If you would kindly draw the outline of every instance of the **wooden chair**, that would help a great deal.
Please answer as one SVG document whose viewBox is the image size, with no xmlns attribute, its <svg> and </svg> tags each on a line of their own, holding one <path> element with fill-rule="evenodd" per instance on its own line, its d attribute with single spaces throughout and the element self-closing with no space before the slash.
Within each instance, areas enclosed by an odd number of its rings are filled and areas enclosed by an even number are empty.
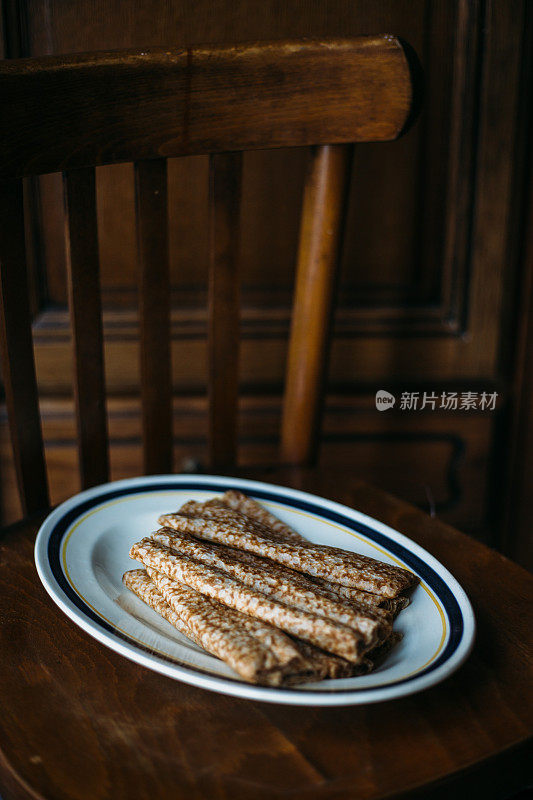
<svg viewBox="0 0 533 800">
<path fill-rule="evenodd" d="M 528 629 L 526 603 L 532 578 L 503 557 L 411 507 L 343 475 L 323 474 L 312 466 L 317 440 L 349 155 L 347 143 L 395 139 L 413 114 L 412 74 L 403 46 L 392 36 L 340 40 L 94 54 L 3 62 L 0 66 L 0 89 L 3 101 L 0 214 L 2 365 L 18 480 L 26 519 L 2 533 L 0 642 L 0 791 L 3 798 L 162 798 L 387 797 L 421 789 L 446 797 L 452 783 L 456 792 L 511 790 L 524 780 L 531 717 L 525 701 Z M 67 620 L 42 589 L 33 564 L 33 542 L 48 501 L 33 354 L 25 259 L 22 177 L 63 170 L 67 224 L 69 296 L 75 354 L 75 387 L 82 486 L 106 482 L 108 469 L 97 243 L 94 166 L 125 161 L 135 161 L 139 268 L 144 460 L 145 472 L 172 471 L 172 438 L 166 210 L 166 157 L 210 154 L 209 388 L 210 404 L 210 468 L 215 471 L 235 471 L 239 320 L 237 251 L 242 150 L 314 145 L 305 191 L 283 417 L 280 467 L 267 476 L 348 503 L 403 531 L 436 555 L 461 581 L 473 600 L 480 625 L 476 649 L 466 665 L 448 681 L 424 693 L 378 706 L 320 710 L 270 706 L 217 695 L 166 679 L 108 651 Z"/>
</svg>

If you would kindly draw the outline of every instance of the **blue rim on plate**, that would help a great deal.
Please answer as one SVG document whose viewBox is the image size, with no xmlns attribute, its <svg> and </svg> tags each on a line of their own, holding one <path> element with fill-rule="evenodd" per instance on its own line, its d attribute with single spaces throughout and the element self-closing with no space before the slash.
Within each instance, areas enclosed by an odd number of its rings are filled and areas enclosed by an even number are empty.
<svg viewBox="0 0 533 800">
<path fill-rule="evenodd" d="M 154 659 L 147 648 L 111 624 L 91 607 L 70 584 L 62 563 L 62 545 L 76 521 L 99 506 L 132 495 L 180 490 L 224 492 L 228 489 L 240 489 L 260 501 L 271 501 L 321 517 L 367 539 L 400 561 L 419 576 L 421 581 L 438 600 L 447 617 L 448 638 L 438 655 L 424 668 L 406 677 L 371 688 L 330 688 L 310 694 L 297 688 L 277 689 L 253 686 L 242 681 L 220 676 L 202 675 L 202 670 L 183 665 L 175 667 L 175 661 L 160 655 L 154 660 L 158 662 L 170 661 L 181 680 L 228 693 L 262 700 L 310 705 L 329 705 L 379 701 L 409 694 L 435 684 L 456 670 L 469 655 L 475 635 L 474 615 L 466 594 L 446 569 L 427 552 L 406 537 L 373 519 L 346 507 L 303 492 L 260 482 L 214 476 L 173 475 L 130 479 L 108 484 L 85 491 L 56 508 L 43 524 L 36 540 L 35 553 L 37 568 L 43 584 L 56 603 L 78 624 L 94 637 L 96 629 L 107 632 L 108 636 L 96 635 L 99 640 L 128 657 L 169 675 L 163 664 L 148 664 L 145 659 Z M 127 651 L 120 647 L 120 639 L 127 645 Z M 109 636 L 115 640 L 115 647 L 109 640 Z M 142 650 L 147 651 L 143 659 Z"/>
</svg>

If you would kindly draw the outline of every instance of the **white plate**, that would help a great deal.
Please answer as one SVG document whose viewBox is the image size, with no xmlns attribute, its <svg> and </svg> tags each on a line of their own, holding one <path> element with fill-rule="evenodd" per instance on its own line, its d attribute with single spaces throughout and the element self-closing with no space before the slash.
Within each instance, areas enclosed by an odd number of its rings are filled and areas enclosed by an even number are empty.
<svg viewBox="0 0 533 800">
<path fill-rule="evenodd" d="M 212 476 L 171 475 L 130 479 L 103 485 L 78 494 L 55 509 L 42 524 L 35 545 L 35 558 L 39 575 L 49 594 L 66 615 L 98 641 L 134 661 L 160 673 L 197 686 L 232 695 L 264 701 L 302 705 L 346 705 L 384 701 L 416 692 L 442 681 L 462 664 L 472 648 L 475 630 L 474 615 L 467 596 L 455 579 L 437 560 L 411 540 L 374 519 L 349 508 L 306 493 L 259 482 Z M 125 588 L 120 581 L 124 572 L 134 566 L 128 556 L 129 546 L 156 528 L 158 515 L 176 510 L 187 499 L 204 500 L 231 488 L 238 489 L 255 498 L 311 541 L 352 550 L 411 569 L 422 579 L 412 596 L 411 604 L 399 616 L 394 626 L 404 634 L 403 641 L 393 650 L 381 667 L 369 675 L 341 680 L 330 680 L 280 690 L 246 684 L 225 664 L 194 645 Z"/>
</svg>

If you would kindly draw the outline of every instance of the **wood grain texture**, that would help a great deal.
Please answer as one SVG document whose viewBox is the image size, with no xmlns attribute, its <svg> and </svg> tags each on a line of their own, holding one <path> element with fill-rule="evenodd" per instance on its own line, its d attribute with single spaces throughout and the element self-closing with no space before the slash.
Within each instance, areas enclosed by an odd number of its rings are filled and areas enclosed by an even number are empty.
<svg viewBox="0 0 533 800">
<path fill-rule="evenodd" d="M 94 169 L 88 168 L 64 173 L 65 211 L 65 232 L 70 314 L 73 344 L 74 372 L 74 394 L 76 403 L 81 484 L 83 488 L 107 482 L 109 472 L 103 350 L 96 209 L 95 178 Z"/>
<path fill-rule="evenodd" d="M 420 302 L 420 279 L 426 284 L 426 273 L 440 269 L 439 252 L 434 243 L 444 216 L 441 206 L 449 110 L 455 4 L 429 9 L 427 0 L 382 0 L 378 3 L 348 4 L 343 0 L 294 0 L 281 14 L 279 0 L 264 0 L 260 7 L 255 0 L 223 0 L 215 5 L 209 0 L 199 0 L 193 5 L 177 0 L 162 7 L 159 0 L 132 1 L 127 7 L 115 1 L 95 6 L 80 0 L 75 14 L 59 0 L 31 0 L 21 0 L 20 13 L 27 25 L 26 49 L 16 57 L 165 45 L 171 42 L 193 47 L 204 42 L 228 43 L 299 37 L 316 38 L 357 36 L 392 30 L 410 43 L 423 59 L 429 81 L 424 102 L 433 121 L 422 146 L 420 122 L 397 146 L 370 145 L 359 150 L 351 214 L 353 233 L 345 248 L 343 284 L 351 288 L 357 303 L 408 302 L 413 293 Z M 262 276 L 269 272 L 269 294 L 262 302 L 267 308 L 272 305 L 271 292 L 288 289 L 293 279 L 295 237 L 299 217 L 305 150 L 282 150 L 250 152 L 245 158 L 245 190 L 243 244 L 243 272 L 246 288 L 263 289 Z M 205 193 L 206 158 L 174 159 L 169 165 L 170 252 L 173 282 L 181 299 L 203 275 L 207 261 L 204 231 L 207 227 Z M 131 170 L 125 165 L 98 170 L 99 198 L 109 213 L 98 218 L 104 291 L 110 288 L 109 304 L 132 304 L 135 256 Z M 421 229 L 431 229 L 432 262 L 413 274 L 414 249 L 419 245 Z M 55 200 L 48 190 L 43 197 L 47 246 L 58 251 L 53 217 Z M 48 272 L 53 272 L 54 302 L 61 302 L 62 260 L 57 252 L 48 260 Z M 419 169 L 433 181 L 419 202 L 415 175 Z M 414 204 L 425 212 L 423 221 L 413 225 Z M 380 235 L 384 217 L 387 221 L 387 236 Z"/>
<path fill-rule="evenodd" d="M 0 173 L 3 177 L 51 172 L 74 167 L 201 153 L 340 142 L 389 140 L 397 137 L 407 122 L 411 107 L 411 74 L 403 49 L 393 35 L 348 39 L 211 46 L 171 50 L 159 49 L 4 61 L 0 65 L 0 98 L 10 112 L 3 124 L 3 140 Z M 33 124 L 36 107 L 39 111 L 39 126 Z M 72 132 L 83 130 L 81 142 Z"/>
<path fill-rule="evenodd" d="M 501 556 L 400 501 L 349 479 L 346 472 L 325 474 L 310 470 L 280 470 L 249 475 L 314 491 L 348 503 L 400 530 L 430 550 L 461 582 L 473 602 L 479 628 L 475 648 L 466 665 L 442 684 L 412 697 L 364 707 L 313 709 L 262 704 L 226 697 L 183 685 L 134 665 L 90 639 L 55 607 L 41 586 L 33 564 L 33 539 L 37 522 L 6 531 L 0 543 L 3 564 L 0 627 L 0 753 L 0 780 L 7 800 L 40 796 L 69 800 L 142 797 L 158 800 L 279 798 L 293 796 L 320 799 L 403 797 L 424 787 L 424 798 L 482 796 L 492 798 L 505 788 L 508 794 L 528 781 L 527 745 L 533 730 L 533 711 L 528 690 L 531 678 L 531 605 L 533 577 Z"/>
<path fill-rule="evenodd" d="M 416 505 L 428 513 L 432 511 L 443 521 L 461 528 L 479 540 L 487 542 L 485 510 L 489 471 L 487 443 L 493 424 L 492 414 L 421 412 L 417 414 L 376 414 L 374 393 L 360 396 L 329 396 L 325 408 L 319 464 L 322 471 L 345 469 L 355 478 L 361 478 Z M 40 402 L 52 504 L 59 503 L 79 491 L 75 413 L 71 399 L 47 397 Z M 239 406 L 239 462 L 241 466 L 276 464 L 279 457 L 279 425 L 281 417 L 281 404 L 278 397 L 241 395 Z M 110 397 L 108 401 L 108 413 L 112 480 L 138 476 L 143 471 L 142 414 L 139 397 Z M 207 442 L 208 415 L 207 400 L 204 393 L 197 396 L 180 395 L 174 398 L 174 462 L 177 470 L 190 469 L 191 461 L 206 469 L 208 463 Z M 6 412 L 0 405 L 0 443 L 1 505 L 6 525 L 21 519 Z M 137 358 L 136 348 L 132 348 L 130 358 Z"/>
<path fill-rule="evenodd" d="M 329 349 L 330 330 L 342 241 L 342 235 L 350 173 L 351 149 L 346 145 L 326 146 L 313 148 L 304 194 L 297 268 L 287 363 L 281 438 L 281 460 L 288 463 L 305 464 L 315 460 L 321 429 L 320 421 Z"/>
<path fill-rule="evenodd" d="M 0 346 L 2 362 L 2 374 L 9 417 L 14 460 L 23 513 L 32 513 L 48 506 L 48 493 L 35 370 L 26 266 L 22 181 L 7 181 L 0 183 Z"/>
<path fill-rule="evenodd" d="M 533 155 L 530 144 L 533 137 L 533 110 L 529 103 L 523 110 L 528 115 L 522 145 L 527 156 L 525 161 L 527 168 L 523 175 L 524 213 L 517 230 L 519 246 L 518 259 L 521 265 L 519 281 L 519 302 L 515 319 L 516 333 L 512 383 L 513 388 L 510 412 L 510 439 L 505 427 L 501 432 L 501 451 L 503 455 L 505 490 L 498 495 L 502 508 L 501 542 L 504 553 L 533 571 L 533 537 L 531 533 L 531 521 L 533 517 L 533 494 L 532 490 L 533 470 L 533 240 Z M 533 90 L 533 52 L 530 47 L 524 77 L 529 90 Z M 528 5 L 527 23 L 525 27 L 525 41 L 533 41 L 533 7 Z"/>
<path fill-rule="evenodd" d="M 343 0 L 295 0 L 283 8 L 279 0 L 231 0 L 164 3 L 159 0 L 93 2 L 80 0 L 75 10 L 61 0 L 23 0 L 10 6 L 26 23 L 24 50 L 9 47 L 5 54 L 15 57 L 176 43 L 193 47 L 199 43 L 358 35 L 391 29 L 416 47 L 425 69 L 424 111 L 419 125 L 398 143 L 357 146 L 331 373 L 332 389 L 344 381 L 354 398 L 361 382 L 378 387 L 390 378 L 420 380 L 429 392 L 438 380 L 463 381 L 471 389 L 475 379 L 496 380 L 494 350 L 508 343 L 492 301 L 511 285 L 512 258 L 492 240 L 513 241 L 505 230 L 507 199 L 505 171 L 499 168 L 515 154 L 513 94 L 520 62 L 523 2 L 499 5 L 499 15 L 485 12 L 493 7 L 486 3 L 381 0 L 377 3 L 347 3 Z M 298 209 L 306 151 L 294 149 L 250 152 L 245 158 L 243 254 L 243 313 L 261 311 L 261 326 L 244 345 L 243 369 L 245 384 L 255 391 L 277 391 L 282 384 L 290 286 L 292 282 Z M 173 160 L 169 166 L 171 249 L 175 305 L 196 303 L 191 315 L 202 314 L 205 298 L 194 286 L 206 272 L 206 160 L 200 157 Z M 98 170 L 99 200 L 103 200 L 99 228 L 104 304 L 135 308 L 135 252 L 132 170 L 125 164 Z M 46 295 L 40 301 L 53 304 L 53 315 L 65 297 L 61 222 L 57 223 L 56 197 L 42 195 L 47 247 Z M 108 373 L 116 393 L 137 392 L 137 356 L 131 339 L 136 333 L 116 327 Z M 60 328 L 56 340 L 38 346 L 46 392 L 62 393 L 71 366 Z M 472 530 L 462 508 L 478 508 L 469 517 L 496 519 L 484 504 L 479 480 L 469 481 L 460 470 L 461 494 L 454 523 Z M 179 385 L 200 385 L 196 366 L 206 362 L 201 343 L 201 356 L 188 358 L 189 344 L 179 335 L 174 345 Z M 482 204 L 473 250 L 466 234 L 471 211 L 460 199 L 469 196 Z M 476 143 L 476 118 L 491 103 L 481 149 Z M 373 477 L 390 454 L 374 439 Z M 480 99 L 475 78 L 487 58 L 486 91 Z M 529 548 L 531 509 L 526 502 L 523 525 L 525 553 Z M 458 247 L 448 242 L 451 270 L 442 269 L 444 239 L 456 235 Z M 466 337 L 458 324 L 467 299 L 472 300 Z M 481 457 L 485 466 L 495 440 L 488 432 Z M 400 470 L 390 489 L 400 491 L 407 470 Z M 446 179 L 454 173 L 463 187 L 446 189 Z M 398 443 L 398 461 L 408 462 L 408 448 Z M 482 181 L 471 192 L 474 160 Z M 458 221 L 444 238 L 442 230 L 454 216 Z M 501 441 L 508 447 L 510 433 L 504 428 Z M 452 303 L 437 304 L 438 296 L 451 297 Z M 6 42 L 11 45 L 17 37 L 6 31 Z M 465 11 L 474 17 L 465 27 Z M 478 245 L 481 255 L 469 263 Z M 60 349 L 62 362 L 52 369 Z M 435 436 L 440 434 L 439 421 L 435 419 Z M 120 348 L 119 331 L 125 334 Z"/>
<path fill-rule="evenodd" d="M 228 153 L 210 156 L 210 182 L 209 201 L 210 207 L 209 228 L 210 250 L 208 296 L 209 318 L 208 336 L 209 450 L 209 466 L 214 472 L 227 470 L 235 465 L 237 452 L 237 425 L 240 329 L 240 284 L 239 261 L 241 188 L 242 176 L 242 153 Z"/>
<path fill-rule="evenodd" d="M 143 462 L 145 474 L 171 473 L 173 464 L 172 393 L 170 350 L 170 293 L 168 261 L 167 176 L 165 159 L 137 162 L 135 168 L 136 205 L 139 271 L 139 313 L 141 394 L 143 413 Z"/>
<path fill-rule="evenodd" d="M 531 144 L 533 133 L 533 110 L 530 100 L 533 90 L 533 8 L 530 3 L 523 4 L 520 21 L 523 34 L 520 78 L 511 86 L 504 75 L 516 64 L 517 48 L 508 47 L 510 35 L 509 21 L 496 2 L 487 5 L 488 39 L 491 55 L 483 76 L 483 94 L 487 109 L 481 120 L 482 170 L 483 183 L 476 215 L 476 238 L 478 245 L 474 253 L 474 266 L 483 265 L 483 271 L 490 275 L 499 263 L 505 265 L 505 279 L 498 293 L 487 293 L 492 305 L 484 317 L 487 330 L 499 346 L 499 367 L 509 382 L 509 403 L 497 420 L 493 464 L 490 514 L 495 531 L 494 543 L 507 555 L 533 571 L 533 373 L 533 155 Z M 518 98 L 517 119 L 512 146 L 513 159 L 505 155 L 512 133 L 510 105 L 514 97 Z M 502 321 L 502 333 L 498 339 L 489 323 L 498 315 Z M 495 97 L 500 91 L 503 101 L 496 108 Z M 496 72 L 493 66 L 499 55 L 501 66 Z M 496 124 L 502 113 L 502 124 Z"/>
<path fill-rule="evenodd" d="M 452 95 L 452 103 L 449 112 L 449 166 L 446 178 L 446 193 L 452 213 L 446 215 L 446 230 L 441 268 L 445 279 L 442 284 L 443 304 L 454 311 L 450 313 L 450 317 L 455 316 L 459 330 L 474 322 L 471 313 L 468 320 L 468 294 L 465 290 L 458 294 L 456 286 L 465 284 L 472 230 L 473 200 L 475 191 L 474 172 L 476 165 L 475 155 L 478 145 L 477 134 L 477 109 L 474 105 L 479 98 L 479 49 L 482 45 L 481 24 L 483 19 L 481 2 L 460 0 L 457 5 Z M 486 281 L 485 272 L 481 280 Z M 486 337 L 482 341 L 486 348 Z"/>
</svg>

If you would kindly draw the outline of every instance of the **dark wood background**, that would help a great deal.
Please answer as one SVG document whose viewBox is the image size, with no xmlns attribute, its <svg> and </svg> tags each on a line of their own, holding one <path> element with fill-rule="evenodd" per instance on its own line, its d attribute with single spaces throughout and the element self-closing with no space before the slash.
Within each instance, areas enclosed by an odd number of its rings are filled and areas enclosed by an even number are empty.
<svg viewBox="0 0 533 800">
<path fill-rule="evenodd" d="M 55 0 L 5 0 L 3 7 L 4 58 L 127 47 L 383 33 L 399 34 L 416 49 L 426 73 L 424 111 L 414 128 L 397 143 L 358 145 L 355 150 L 331 364 L 321 462 L 346 464 L 346 469 L 427 509 L 527 564 L 532 564 L 531 509 L 528 505 L 527 454 L 513 446 L 521 440 L 530 414 L 522 380 L 526 361 L 528 256 L 522 245 L 526 207 L 527 94 L 531 75 L 527 57 L 531 11 L 526 0 L 444 0 L 262 1 L 109 0 L 102 2 Z M 241 463 L 275 462 L 301 196 L 307 153 L 306 149 L 248 153 L 244 160 Z M 172 313 L 176 470 L 205 455 L 207 212 L 207 159 L 195 157 L 169 161 L 170 260 L 173 279 Z M 59 500 L 77 491 L 62 201 L 60 177 L 51 174 L 27 185 L 36 359 L 53 500 Z M 100 248 L 113 478 L 141 473 L 133 171 L 129 164 L 97 169 Z M 391 391 L 498 391 L 496 412 L 376 411 L 373 396 L 379 388 Z M 18 514 L 4 410 L 1 433 L 3 518 L 8 521 Z M 517 497 L 517 480 L 526 481 Z"/>
</svg>

